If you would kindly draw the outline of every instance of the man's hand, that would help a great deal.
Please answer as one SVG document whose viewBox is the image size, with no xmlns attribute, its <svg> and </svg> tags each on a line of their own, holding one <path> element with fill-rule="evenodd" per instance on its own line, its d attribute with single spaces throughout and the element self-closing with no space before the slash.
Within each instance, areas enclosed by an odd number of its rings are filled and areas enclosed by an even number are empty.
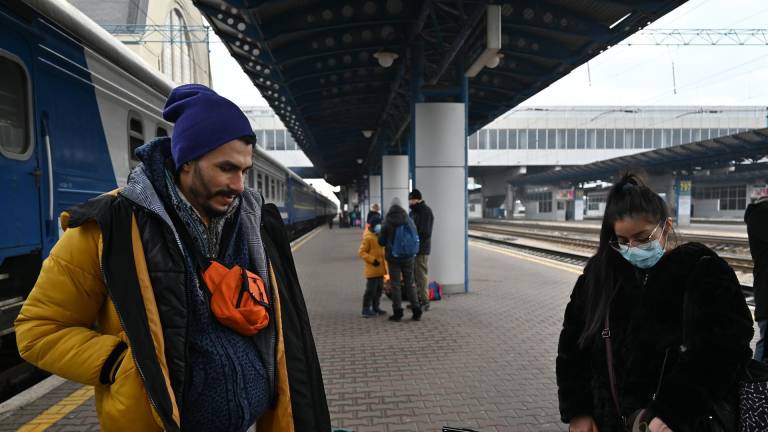
<svg viewBox="0 0 768 432">
<path fill-rule="evenodd" d="M 580 416 L 572 419 L 569 424 L 569 432 L 599 432 L 595 422 L 592 417 L 588 416 Z"/>
</svg>

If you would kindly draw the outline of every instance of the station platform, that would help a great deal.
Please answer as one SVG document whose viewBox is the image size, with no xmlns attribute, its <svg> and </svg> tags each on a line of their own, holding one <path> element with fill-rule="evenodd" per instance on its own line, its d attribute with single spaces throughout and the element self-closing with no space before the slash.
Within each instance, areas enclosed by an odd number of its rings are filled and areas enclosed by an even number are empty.
<svg viewBox="0 0 768 432">
<path fill-rule="evenodd" d="M 306 299 L 319 354 L 333 426 L 357 432 L 376 431 L 440 431 L 442 426 L 468 427 L 482 432 L 501 431 L 566 431 L 567 427 L 559 422 L 554 371 L 556 349 L 564 308 L 580 269 L 573 265 L 558 263 L 478 242 L 470 242 L 470 293 L 448 296 L 433 305 L 418 323 L 407 318 L 398 323 L 388 321 L 385 316 L 365 319 L 360 316 L 364 283 L 362 261 L 356 256 L 362 231 L 350 228 L 329 230 L 324 226 L 294 245 L 295 260 Z M 57 386 L 5 413 L 0 404 L 0 431 L 81 431 L 98 430 L 91 388 L 61 380 Z M 383 297 L 382 308 L 391 310 L 391 303 Z"/>
</svg>

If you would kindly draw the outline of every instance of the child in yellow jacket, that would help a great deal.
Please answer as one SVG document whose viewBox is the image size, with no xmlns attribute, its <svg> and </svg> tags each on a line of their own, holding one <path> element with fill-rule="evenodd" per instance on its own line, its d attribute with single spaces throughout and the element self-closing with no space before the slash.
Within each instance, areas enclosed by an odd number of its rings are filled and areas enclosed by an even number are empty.
<svg viewBox="0 0 768 432">
<path fill-rule="evenodd" d="M 377 224 L 374 226 L 366 229 L 358 252 L 359 256 L 365 261 L 365 267 L 364 272 L 367 280 L 365 293 L 363 299 L 363 305 L 362 316 L 366 318 L 378 315 L 384 315 L 387 313 L 379 308 L 380 299 L 383 289 L 384 277 L 387 273 L 387 270 L 384 247 L 378 244 L 378 235 L 381 230 L 381 225 Z"/>
</svg>

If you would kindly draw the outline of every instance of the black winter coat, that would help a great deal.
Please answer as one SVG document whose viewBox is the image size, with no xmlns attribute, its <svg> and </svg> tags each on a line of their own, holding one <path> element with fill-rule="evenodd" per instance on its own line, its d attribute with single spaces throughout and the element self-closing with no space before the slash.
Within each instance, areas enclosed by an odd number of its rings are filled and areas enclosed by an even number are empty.
<svg viewBox="0 0 768 432">
<path fill-rule="evenodd" d="M 379 212 L 373 211 L 369 211 L 368 215 L 367 213 L 366 224 L 368 224 L 372 226 L 372 227 L 382 222 L 381 215 Z"/>
<path fill-rule="evenodd" d="M 431 240 L 434 218 L 431 208 L 427 206 L 425 202 L 423 200 L 411 207 L 410 216 L 415 223 L 420 242 L 418 255 L 429 255 L 431 252 Z"/>
<path fill-rule="evenodd" d="M 768 320 L 768 199 L 748 206 L 745 213 L 745 220 L 747 227 L 750 249 L 754 264 L 753 272 L 754 280 L 753 285 L 755 293 L 755 319 L 759 321 L 764 320 Z"/>
<path fill-rule="evenodd" d="M 648 272 L 639 272 L 622 258 L 616 261 L 618 275 L 625 275 L 617 285 L 617 292 L 611 304 L 610 321 L 616 375 L 622 414 L 628 417 L 638 409 L 649 408 L 675 432 L 734 431 L 738 377 L 751 356 L 749 345 L 753 335 L 753 322 L 735 274 L 725 261 L 702 244 L 688 243 L 669 252 Z M 581 349 L 577 343 L 585 322 L 586 287 L 585 276 L 595 269 L 590 262 L 577 282 L 565 311 L 564 323 L 559 342 L 556 369 L 561 420 L 567 423 L 576 416 L 592 416 L 601 432 L 619 431 L 619 423 L 610 390 L 604 341 L 598 333 Z M 657 388 L 667 348 L 669 353 L 659 393 L 655 401 L 651 398 Z M 713 422 L 721 419 L 727 426 L 718 429 Z"/>
</svg>

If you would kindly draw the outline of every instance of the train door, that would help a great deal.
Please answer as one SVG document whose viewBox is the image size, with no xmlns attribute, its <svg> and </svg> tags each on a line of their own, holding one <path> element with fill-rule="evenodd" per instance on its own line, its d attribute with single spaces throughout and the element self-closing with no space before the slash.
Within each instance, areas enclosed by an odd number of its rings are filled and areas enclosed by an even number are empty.
<svg viewBox="0 0 768 432">
<path fill-rule="evenodd" d="M 25 50 L 24 40 L 13 36 L 8 29 L 0 31 L 0 74 L 3 78 L 0 82 L 0 186 L 0 202 L 2 206 L 0 213 L 0 223 L 2 234 L 0 238 L 0 261 L 9 256 L 27 254 L 41 249 L 40 196 L 39 191 L 44 177 L 39 165 L 37 154 L 38 150 L 34 140 L 31 79 L 25 56 L 29 55 L 29 51 Z"/>
</svg>

